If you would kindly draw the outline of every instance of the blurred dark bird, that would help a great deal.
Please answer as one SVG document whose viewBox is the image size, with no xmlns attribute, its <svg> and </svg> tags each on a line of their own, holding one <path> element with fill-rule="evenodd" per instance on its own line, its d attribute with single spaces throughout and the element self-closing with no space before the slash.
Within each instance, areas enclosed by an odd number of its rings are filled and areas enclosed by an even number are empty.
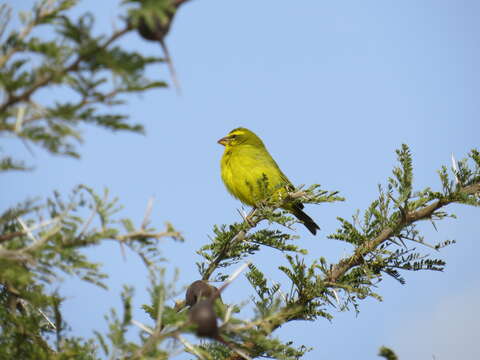
<svg viewBox="0 0 480 360">
<path fill-rule="evenodd" d="M 140 36 L 146 40 L 159 42 L 161 47 L 174 84 L 178 92 L 180 92 L 180 86 L 169 50 L 165 42 L 165 37 L 169 32 L 174 18 L 178 9 L 181 5 L 190 0 L 170 0 L 170 5 L 165 8 L 161 9 L 158 8 L 159 2 L 158 0 L 142 0 L 134 2 L 140 2 L 141 8 L 134 11 L 129 18 L 129 26 L 136 28 Z M 164 4 L 166 1 L 160 1 Z"/>
</svg>

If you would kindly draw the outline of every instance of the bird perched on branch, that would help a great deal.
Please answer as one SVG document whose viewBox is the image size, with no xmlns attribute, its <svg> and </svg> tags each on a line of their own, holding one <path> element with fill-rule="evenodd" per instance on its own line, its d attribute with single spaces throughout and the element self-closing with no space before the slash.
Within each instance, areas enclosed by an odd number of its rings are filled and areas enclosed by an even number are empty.
<svg viewBox="0 0 480 360">
<path fill-rule="evenodd" d="M 233 130 L 226 136 L 220 139 L 217 143 L 226 146 L 221 161 L 221 176 L 229 192 L 243 203 L 250 206 L 256 206 L 262 201 L 273 196 L 279 199 L 287 196 L 288 191 L 294 190 L 293 185 L 283 173 L 269 153 L 261 139 L 253 132 L 245 128 L 240 127 Z M 292 214 L 305 225 L 308 230 L 314 235 L 321 228 L 303 211 L 304 205 L 299 201 L 292 201 L 284 204 L 283 208 Z"/>
</svg>

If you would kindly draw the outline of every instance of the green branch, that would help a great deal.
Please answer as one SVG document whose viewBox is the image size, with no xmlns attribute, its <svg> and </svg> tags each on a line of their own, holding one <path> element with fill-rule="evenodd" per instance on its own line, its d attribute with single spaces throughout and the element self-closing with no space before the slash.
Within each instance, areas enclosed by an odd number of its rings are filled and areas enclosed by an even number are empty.
<svg viewBox="0 0 480 360">
<path fill-rule="evenodd" d="M 383 243 L 391 239 L 402 229 L 420 220 L 430 219 L 434 215 L 436 211 L 452 203 L 459 202 L 455 199 L 442 199 L 436 201 L 433 203 L 420 210 L 412 212 L 408 212 L 405 217 L 398 221 L 396 225 L 392 227 L 388 227 L 382 230 L 380 234 L 375 238 L 365 243 L 357 248 L 352 256 L 342 260 L 329 271 L 325 281 L 333 283 L 337 282 L 339 278 L 353 268 L 360 265 L 364 262 L 364 258 L 366 254 L 370 253 L 376 249 Z M 480 191 L 480 182 L 459 189 L 458 194 L 470 196 L 478 194 Z"/>
</svg>

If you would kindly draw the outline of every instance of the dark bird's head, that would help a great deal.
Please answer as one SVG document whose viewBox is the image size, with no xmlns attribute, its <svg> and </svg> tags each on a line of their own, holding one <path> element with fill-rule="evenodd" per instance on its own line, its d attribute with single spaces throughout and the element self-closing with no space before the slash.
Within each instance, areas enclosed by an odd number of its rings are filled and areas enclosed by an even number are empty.
<svg viewBox="0 0 480 360">
<path fill-rule="evenodd" d="M 187 289 L 185 299 L 185 304 L 191 307 L 195 304 L 202 299 L 214 299 L 220 296 L 219 292 L 217 288 L 207 283 L 207 281 L 201 280 L 197 280 L 191 284 Z"/>
<path fill-rule="evenodd" d="M 233 130 L 226 136 L 217 141 L 218 143 L 228 148 L 240 145 L 249 145 L 259 147 L 264 147 L 264 144 L 260 138 L 252 131 L 245 128 L 240 127 Z"/>
<path fill-rule="evenodd" d="M 196 334 L 201 337 L 217 338 L 218 334 L 217 315 L 214 309 L 214 301 L 221 296 L 218 289 L 207 282 L 203 280 L 197 280 L 188 287 L 185 301 L 186 305 L 190 306 L 189 317 L 191 322 L 196 325 Z"/>
</svg>

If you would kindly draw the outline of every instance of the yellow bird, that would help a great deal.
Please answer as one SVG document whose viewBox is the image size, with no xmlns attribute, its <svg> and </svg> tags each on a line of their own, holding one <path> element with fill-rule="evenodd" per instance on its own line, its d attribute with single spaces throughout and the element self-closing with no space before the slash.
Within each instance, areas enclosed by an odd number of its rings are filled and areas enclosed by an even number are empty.
<svg viewBox="0 0 480 360">
<path fill-rule="evenodd" d="M 273 195 L 286 196 L 287 191 L 292 191 L 294 187 L 278 166 L 267 150 L 262 140 L 253 132 L 245 128 L 240 127 L 233 130 L 226 136 L 218 140 L 218 144 L 226 146 L 221 160 L 221 177 L 227 189 L 232 195 L 243 203 L 250 206 L 255 206 L 260 202 Z M 291 202 L 283 208 L 291 213 L 306 226 L 309 231 L 314 235 L 319 227 L 303 210 L 304 206 L 301 202 Z"/>
</svg>

